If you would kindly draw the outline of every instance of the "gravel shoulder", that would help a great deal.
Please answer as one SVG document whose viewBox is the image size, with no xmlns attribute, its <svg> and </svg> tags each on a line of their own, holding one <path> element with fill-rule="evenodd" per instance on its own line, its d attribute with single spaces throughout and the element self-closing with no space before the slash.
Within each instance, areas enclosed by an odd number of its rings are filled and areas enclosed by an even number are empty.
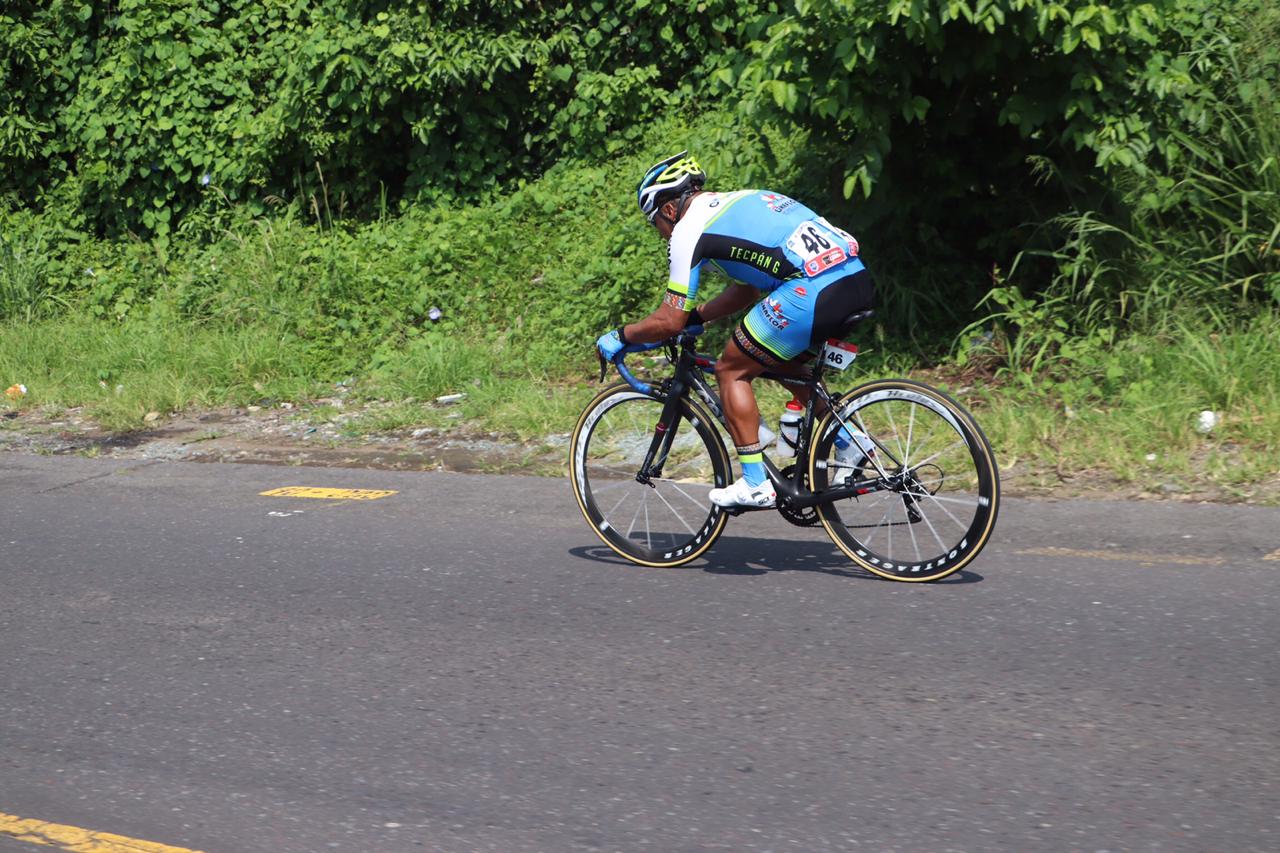
<svg viewBox="0 0 1280 853">
<path fill-rule="evenodd" d="M 238 463 L 243 462 L 303 466 L 521 474 L 543 476 L 564 476 L 570 434 L 550 434 L 534 441 L 521 441 L 478 429 L 459 414 L 446 415 L 456 426 L 365 431 L 362 427 L 392 403 L 354 402 L 339 397 L 266 407 L 223 408 L 159 416 L 143 429 L 124 432 L 105 430 L 79 407 L 60 411 L 12 410 L 0 412 L 0 451 L 127 459 Z M 1231 493 L 1209 483 L 1123 482 L 1104 471 L 1067 471 L 1002 463 L 1002 485 L 1009 496 L 1057 499 L 1082 497 L 1280 506 L 1280 473 L 1245 493 Z"/>
</svg>

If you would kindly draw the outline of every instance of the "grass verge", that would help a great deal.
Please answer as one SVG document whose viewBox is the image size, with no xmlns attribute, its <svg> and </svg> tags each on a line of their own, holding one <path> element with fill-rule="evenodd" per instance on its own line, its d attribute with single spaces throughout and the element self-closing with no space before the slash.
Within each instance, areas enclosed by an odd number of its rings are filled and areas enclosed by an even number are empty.
<svg viewBox="0 0 1280 853">
<path fill-rule="evenodd" d="M 1272 312 L 1232 328 L 1206 322 L 1170 321 L 1160 333 L 1130 337 L 1033 375 L 984 366 L 981 359 L 923 367 L 868 343 L 856 370 L 832 382 L 839 389 L 878 377 L 909 375 L 941 386 L 974 412 L 995 447 L 1005 476 L 1028 492 L 1056 493 L 1116 489 L 1177 497 L 1280 502 L 1280 316 Z M 111 430 L 143 427 L 146 413 L 192 412 L 213 406 L 313 402 L 334 394 L 333 379 L 308 372 L 302 346 L 266 327 L 239 329 L 168 326 L 151 322 L 109 324 L 72 317 L 5 326 L 0 337 L 0 380 L 27 384 L 28 396 L 0 403 L 0 408 L 55 411 L 76 406 Z M 343 419 L 342 433 L 352 442 L 366 435 L 428 427 L 442 434 L 489 435 L 500 440 L 538 444 L 564 437 L 597 387 L 589 345 L 578 363 L 543 361 L 503 339 L 459 335 L 410 343 L 398 358 L 341 381 L 351 400 L 388 402 Z M 767 383 L 759 389 L 762 411 L 770 422 L 779 414 L 787 393 Z M 1202 411 L 1214 412 L 1215 425 L 1207 433 L 1196 428 Z M 321 421 L 339 412 L 321 404 L 309 410 Z M 441 406 L 437 396 L 464 394 L 455 405 Z"/>
</svg>

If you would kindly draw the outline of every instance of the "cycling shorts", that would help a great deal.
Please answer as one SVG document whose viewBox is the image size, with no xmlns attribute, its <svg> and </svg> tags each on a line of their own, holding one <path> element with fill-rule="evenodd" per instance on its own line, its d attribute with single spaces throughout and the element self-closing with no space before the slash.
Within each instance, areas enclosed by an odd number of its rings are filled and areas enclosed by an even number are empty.
<svg viewBox="0 0 1280 853">
<path fill-rule="evenodd" d="M 809 350 L 817 350 L 825 340 L 838 334 L 843 321 L 852 313 L 872 307 L 875 294 L 871 277 L 859 259 L 854 258 L 813 278 L 797 277 L 784 282 L 751 309 L 735 331 L 734 340 L 747 355 L 769 368 L 790 360 Z"/>
</svg>

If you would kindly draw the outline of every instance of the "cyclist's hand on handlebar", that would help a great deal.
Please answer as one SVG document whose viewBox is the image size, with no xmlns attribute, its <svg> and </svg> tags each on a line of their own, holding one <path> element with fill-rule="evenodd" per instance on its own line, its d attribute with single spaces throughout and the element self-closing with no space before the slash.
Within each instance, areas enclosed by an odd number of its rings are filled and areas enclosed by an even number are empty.
<svg viewBox="0 0 1280 853">
<path fill-rule="evenodd" d="M 601 357 L 608 361 L 612 361 L 621 351 L 625 345 L 622 340 L 618 329 L 613 329 L 599 337 L 596 342 L 596 347 Z"/>
</svg>

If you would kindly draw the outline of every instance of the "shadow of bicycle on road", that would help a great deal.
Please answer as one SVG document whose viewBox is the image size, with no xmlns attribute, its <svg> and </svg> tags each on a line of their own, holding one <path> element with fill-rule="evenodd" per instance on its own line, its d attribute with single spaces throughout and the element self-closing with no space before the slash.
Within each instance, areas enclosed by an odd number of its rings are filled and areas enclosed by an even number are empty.
<svg viewBox="0 0 1280 853">
<path fill-rule="evenodd" d="M 667 569 L 643 567 L 627 561 L 602 544 L 571 548 L 568 553 L 576 558 L 592 562 L 645 571 L 701 571 L 712 574 L 743 577 L 761 576 L 776 572 L 815 572 L 853 579 L 891 582 L 856 566 L 830 543 L 728 536 L 721 536 L 708 554 L 688 565 Z M 930 584 L 934 586 L 976 583 L 985 580 L 981 574 L 963 569 L 955 575 Z"/>
</svg>

